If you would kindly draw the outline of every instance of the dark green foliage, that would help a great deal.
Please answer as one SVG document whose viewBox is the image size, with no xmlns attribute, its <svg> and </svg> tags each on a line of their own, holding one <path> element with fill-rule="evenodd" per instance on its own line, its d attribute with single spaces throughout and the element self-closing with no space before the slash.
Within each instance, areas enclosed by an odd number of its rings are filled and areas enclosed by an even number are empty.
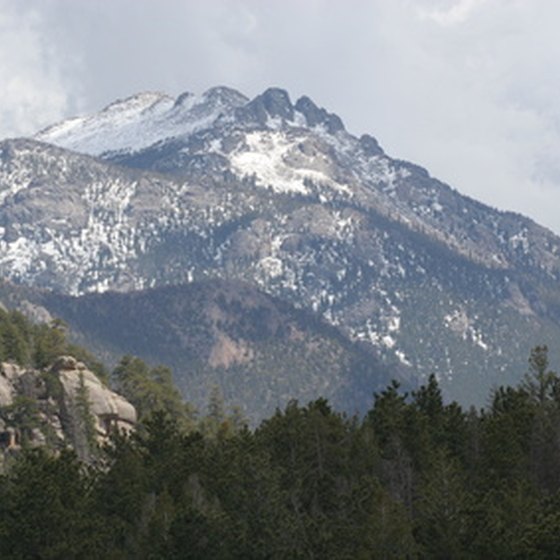
<svg viewBox="0 0 560 560">
<path fill-rule="evenodd" d="M 324 398 L 302 406 L 294 401 L 250 432 L 226 413 L 220 391 L 213 389 L 207 416 L 199 422 L 200 432 L 186 425 L 182 409 L 177 407 L 168 370 L 149 367 L 135 358 L 124 358 L 114 376 L 141 408 L 143 423 L 132 437 L 116 434 L 100 465 L 86 470 L 67 451 L 55 457 L 40 451 L 24 453 L 0 483 L 0 558 L 215 559 L 339 559 L 488 558 L 521 559 L 560 558 L 559 421 L 558 376 L 549 370 L 546 348 L 537 348 L 531 356 L 528 376 L 519 387 L 498 388 L 487 411 L 464 411 L 456 403 L 444 404 L 435 376 L 411 395 L 402 394 L 396 382 L 375 396 L 373 406 L 363 421 L 335 412 Z M 18 403 L 23 422 L 33 426 L 32 403 Z"/>
<path fill-rule="evenodd" d="M 14 311 L 9 311 L 0 310 L 0 356 L 3 361 L 13 361 L 20 364 L 26 364 L 30 358 L 33 347 L 33 327 L 22 315 Z"/>
<path fill-rule="evenodd" d="M 0 408 L 0 418 L 6 421 L 9 425 L 18 427 L 20 434 L 22 446 L 26 447 L 31 438 L 32 432 L 35 429 L 41 427 L 41 420 L 39 414 L 39 409 L 36 400 L 31 397 L 21 395 L 17 395 L 10 405 Z"/>
<path fill-rule="evenodd" d="M 99 558 L 96 554 L 97 542 L 101 535 L 96 520 L 96 513 L 92 510 L 90 502 L 90 478 L 72 453 L 64 452 L 58 457 L 53 457 L 41 450 L 34 450 L 23 454 L 8 475 L 0 480 L 0 557 L 4 559 L 76 559 Z"/>
<path fill-rule="evenodd" d="M 189 406 L 184 403 L 180 394 L 173 383 L 171 370 L 163 365 L 151 368 L 144 362 L 138 358 L 130 356 L 124 356 L 112 374 L 116 389 L 134 405 L 140 419 L 145 419 L 156 412 L 162 411 L 173 417 L 181 424 L 183 429 L 187 430 L 193 427 L 193 413 Z"/>
<path fill-rule="evenodd" d="M 59 356 L 64 354 L 66 349 L 66 344 L 65 331 L 62 325 L 58 322 L 54 322 L 50 325 L 40 325 L 36 327 L 36 333 L 33 351 L 33 365 L 38 368 L 45 368 L 52 364 Z"/>
<path fill-rule="evenodd" d="M 530 523 L 526 526 L 522 537 L 521 548 L 523 558 L 538 560 L 544 558 L 552 560 L 556 559 L 560 559 L 560 495 L 555 495 L 541 504 Z"/>
<path fill-rule="evenodd" d="M 0 361 L 11 361 L 23 366 L 30 366 L 42 369 L 50 366 L 59 356 L 68 354 L 83 362 L 102 379 L 107 379 L 107 373 L 103 365 L 98 361 L 85 349 L 67 341 L 67 331 L 65 323 L 59 319 L 55 319 L 49 324 L 34 324 L 22 314 L 16 311 L 7 311 L 0 308 Z"/>
</svg>

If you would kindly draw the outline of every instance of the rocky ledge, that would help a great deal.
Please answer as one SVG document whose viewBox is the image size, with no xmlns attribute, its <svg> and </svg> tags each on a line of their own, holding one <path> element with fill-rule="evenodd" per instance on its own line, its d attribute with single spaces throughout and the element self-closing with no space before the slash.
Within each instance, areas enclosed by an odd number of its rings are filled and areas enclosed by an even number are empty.
<svg viewBox="0 0 560 560">
<path fill-rule="evenodd" d="M 137 419 L 136 410 L 125 398 L 111 390 L 91 371 L 81 362 L 70 356 L 60 356 L 50 368 L 43 370 L 24 368 L 12 363 L 5 362 L 0 365 L 0 449 L 8 453 L 25 446 L 48 446 L 56 450 L 72 446 L 81 458 L 88 460 L 97 446 L 106 442 L 111 432 L 116 430 L 128 432 L 133 429 Z"/>
</svg>

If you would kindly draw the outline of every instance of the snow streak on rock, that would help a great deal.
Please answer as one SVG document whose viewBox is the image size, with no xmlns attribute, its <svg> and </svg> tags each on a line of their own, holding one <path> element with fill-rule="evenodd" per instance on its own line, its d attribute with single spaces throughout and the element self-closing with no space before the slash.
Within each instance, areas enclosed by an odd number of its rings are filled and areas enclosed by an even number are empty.
<svg viewBox="0 0 560 560">
<path fill-rule="evenodd" d="M 560 325 L 551 302 L 560 278 L 560 239 L 522 216 L 501 212 L 463 196 L 416 165 L 387 156 L 372 136 L 357 137 L 346 131 L 341 120 L 304 97 L 293 104 L 285 91 L 271 88 L 251 101 L 237 91 L 220 87 L 200 95 L 184 94 L 175 99 L 159 93 L 140 94 L 113 104 L 97 114 L 68 120 L 40 132 L 35 139 L 0 142 L 0 273 L 16 281 L 75 294 L 97 291 L 134 289 L 217 277 L 249 281 L 292 303 L 315 310 L 355 339 L 374 346 L 390 360 L 411 366 L 423 374 L 434 371 L 443 379 L 470 370 L 475 359 L 501 372 L 512 331 L 529 345 L 549 324 Z"/>
</svg>

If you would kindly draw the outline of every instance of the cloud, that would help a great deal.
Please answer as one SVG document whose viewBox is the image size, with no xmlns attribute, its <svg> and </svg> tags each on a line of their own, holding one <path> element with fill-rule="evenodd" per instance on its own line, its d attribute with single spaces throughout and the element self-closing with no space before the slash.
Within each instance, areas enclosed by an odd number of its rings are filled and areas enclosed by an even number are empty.
<svg viewBox="0 0 560 560">
<path fill-rule="evenodd" d="M 143 90 L 162 90 L 175 95 L 187 90 L 198 92 L 219 84 L 232 86 L 252 97 L 273 84 L 288 89 L 293 97 L 305 94 L 342 117 L 351 133 L 373 133 L 391 155 L 423 164 L 435 176 L 470 195 L 498 207 L 525 212 L 560 232 L 556 208 L 560 207 L 560 166 L 556 163 L 560 145 L 560 43 L 556 39 L 560 4 L 555 0 L 354 0 L 350 3 L 333 0 L 157 0 L 79 0 L 0 0 L 0 136 L 31 133 L 47 124 L 79 112 L 98 110 L 112 101 Z"/>
<path fill-rule="evenodd" d="M 55 43 L 48 40 L 48 33 L 45 28 L 45 22 L 40 11 L 32 4 L 15 3 L 7 0 L 0 0 L 0 98 L 2 102 L 0 106 L 0 119 L 3 137 L 29 134 L 66 114 L 70 105 L 70 94 L 67 81 L 61 69 L 65 63 L 68 69 L 71 65 L 69 58 L 58 51 Z"/>
<path fill-rule="evenodd" d="M 469 195 L 499 208 L 523 212 L 560 233 L 560 222 L 556 209 L 560 203 L 560 178 L 557 166 L 553 164 L 560 149 L 560 105 L 554 92 L 560 87 L 560 46 L 555 39 L 560 6 L 550 0 L 490 0 L 477 6 L 476 16 L 463 25 L 443 26 L 418 16 L 418 3 L 401 0 L 388 13 L 383 25 L 393 33 L 384 42 L 378 60 L 384 72 L 384 88 L 375 94 L 378 138 L 392 154 L 421 163 L 434 175 Z M 422 1 L 421 9 L 434 10 L 434 2 Z"/>
<path fill-rule="evenodd" d="M 486 3 L 486 0 L 460 0 L 449 7 L 441 9 L 436 9 L 428 11 L 421 9 L 419 13 L 423 17 L 431 20 L 444 27 L 452 26 L 463 23 L 469 19 L 475 11 L 479 7 Z"/>
</svg>

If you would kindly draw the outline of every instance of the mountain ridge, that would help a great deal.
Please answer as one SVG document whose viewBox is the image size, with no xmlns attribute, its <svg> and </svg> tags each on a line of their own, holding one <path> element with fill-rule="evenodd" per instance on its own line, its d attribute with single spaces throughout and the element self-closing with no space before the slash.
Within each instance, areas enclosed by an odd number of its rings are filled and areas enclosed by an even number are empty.
<svg viewBox="0 0 560 560">
<path fill-rule="evenodd" d="M 320 394 L 350 414 L 365 412 L 372 402 L 373 392 L 381 390 L 393 379 L 398 379 L 408 389 L 416 386 L 406 368 L 398 365 L 387 367 L 370 346 L 351 341 L 319 315 L 292 306 L 245 283 L 216 279 L 187 284 L 148 289 L 137 292 L 92 294 L 79 297 L 67 297 L 46 292 L 35 301 L 69 324 L 71 331 L 78 335 L 76 341 L 101 356 L 100 350 L 110 350 L 109 363 L 126 353 L 134 354 L 153 365 L 164 363 L 173 369 L 177 386 L 188 401 L 201 410 L 207 405 L 213 385 L 220 387 L 228 403 L 240 406 L 251 421 L 259 420 L 286 406 L 292 398 L 306 404 Z"/>
<path fill-rule="evenodd" d="M 347 133 L 341 120 L 303 96 L 293 105 L 287 92 L 273 87 L 251 100 L 232 90 L 216 87 L 200 97 L 185 93 L 174 100 L 157 96 L 126 101 L 89 118 L 90 134 L 103 132 L 103 152 L 94 159 L 27 140 L 0 144 L 0 272 L 12 280 L 76 295 L 107 290 L 125 291 L 214 279 L 247 282 L 298 307 L 314 310 L 352 339 L 372 345 L 389 363 L 401 363 L 424 377 L 435 371 L 452 398 L 475 399 L 499 381 L 510 382 L 505 371 L 520 376 L 531 346 L 560 336 L 560 238 L 519 214 L 499 211 L 462 195 L 431 176 L 424 168 L 387 156 L 372 136 Z M 44 140 L 88 147 L 87 126 L 73 136 L 61 125 L 38 135 Z M 125 147 L 128 132 L 119 139 L 119 125 L 139 135 L 148 121 L 142 146 Z M 154 119 L 166 114 L 171 120 L 152 137 Z M 116 142 L 107 131 L 107 115 L 119 114 L 113 130 Z M 64 142 L 53 132 L 65 132 Z"/>
</svg>

